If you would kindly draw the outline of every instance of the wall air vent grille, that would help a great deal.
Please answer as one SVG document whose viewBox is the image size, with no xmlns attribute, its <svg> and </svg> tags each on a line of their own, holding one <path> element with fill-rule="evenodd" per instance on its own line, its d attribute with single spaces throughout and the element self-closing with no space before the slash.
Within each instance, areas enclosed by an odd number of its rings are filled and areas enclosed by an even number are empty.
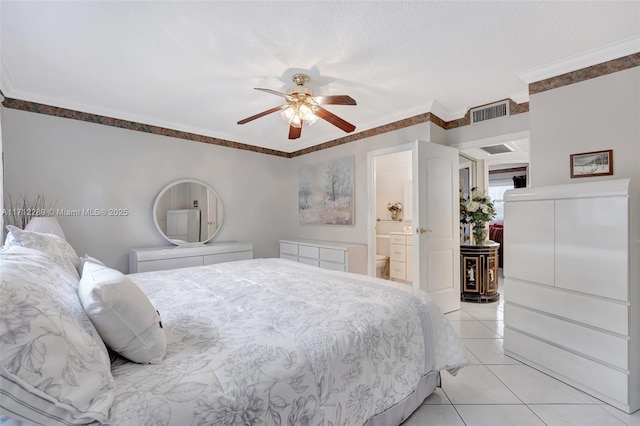
<svg viewBox="0 0 640 426">
<path fill-rule="evenodd" d="M 471 124 L 473 124 L 497 118 L 509 116 L 509 104 L 508 100 L 476 108 L 470 109 L 471 120 Z"/>
<path fill-rule="evenodd" d="M 508 146 L 504 144 L 497 144 L 499 145 L 486 146 L 479 148 L 486 152 L 490 155 L 505 153 L 512 152 L 513 150 Z"/>
</svg>

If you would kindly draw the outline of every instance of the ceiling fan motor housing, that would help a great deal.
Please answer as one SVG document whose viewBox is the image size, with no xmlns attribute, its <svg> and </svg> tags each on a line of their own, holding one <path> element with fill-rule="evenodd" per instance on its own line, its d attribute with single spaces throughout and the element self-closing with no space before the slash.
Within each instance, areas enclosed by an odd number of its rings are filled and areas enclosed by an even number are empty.
<svg viewBox="0 0 640 426">
<path fill-rule="evenodd" d="M 287 95 L 303 94 L 304 95 L 313 96 L 313 90 L 310 88 L 303 86 L 294 86 L 287 89 L 286 92 Z"/>
<path fill-rule="evenodd" d="M 311 96 L 313 96 L 313 90 L 309 88 L 304 86 L 310 79 L 309 75 L 303 74 L 296 74 L 291 77 L 293 82 L 296 86 L 291 87 L 287 89 L 286 93 L 289 95 L 300 94 Z"/>
</svg>

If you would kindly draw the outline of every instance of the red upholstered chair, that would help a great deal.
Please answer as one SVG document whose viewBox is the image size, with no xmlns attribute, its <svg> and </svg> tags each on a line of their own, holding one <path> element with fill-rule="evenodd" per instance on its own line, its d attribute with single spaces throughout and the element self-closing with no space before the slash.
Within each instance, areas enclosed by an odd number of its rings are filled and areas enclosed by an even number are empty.
<svg viewBox="0 0 640 426">
<path fill-rule="evenodd" d="M 499 259 L 499 267 L 503 267 L 503 252 L 504 254 L 503 245 L 503 224 L 496 223 L 489 225 L 489 240 L 496 242 L 500 244 L 498 251 Z"/>
</svg>

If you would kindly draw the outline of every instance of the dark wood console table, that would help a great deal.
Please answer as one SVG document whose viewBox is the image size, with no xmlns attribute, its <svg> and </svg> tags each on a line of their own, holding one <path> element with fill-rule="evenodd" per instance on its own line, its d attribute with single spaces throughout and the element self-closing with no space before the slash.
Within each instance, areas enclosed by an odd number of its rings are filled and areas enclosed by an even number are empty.
<svg viewBox="0 0 640 426">
<path fill-rule="evenodd" d="M 490 302 L 498 299 L 500 295 L 498 291 L 498 249 L 500 244 L 490 241 L 482 245 L 475 245 L 461 244 L 460 250 L 461 264 L 461 301 L 484 302 Z"/>
</svg>

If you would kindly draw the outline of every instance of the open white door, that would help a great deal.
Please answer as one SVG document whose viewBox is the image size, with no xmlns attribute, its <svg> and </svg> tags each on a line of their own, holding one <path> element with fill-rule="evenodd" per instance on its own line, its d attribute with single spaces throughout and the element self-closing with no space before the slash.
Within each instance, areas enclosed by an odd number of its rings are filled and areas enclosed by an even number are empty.
<svg viewBox="0 0 640 426">
<path fill-rule="evenodd" d="M 459 219 L 459 190 L 458 149 L 423 141 L 416 141 L 413 150 L 413 185 L 414 195 L 413 218 L 414 235 L 413 239 L 414 255 L 414 275 L 413 286 L 424 290 L 444 313 L 460 309 L 460 269 L 459 264 L 460 242 Z"/>
</svg>

